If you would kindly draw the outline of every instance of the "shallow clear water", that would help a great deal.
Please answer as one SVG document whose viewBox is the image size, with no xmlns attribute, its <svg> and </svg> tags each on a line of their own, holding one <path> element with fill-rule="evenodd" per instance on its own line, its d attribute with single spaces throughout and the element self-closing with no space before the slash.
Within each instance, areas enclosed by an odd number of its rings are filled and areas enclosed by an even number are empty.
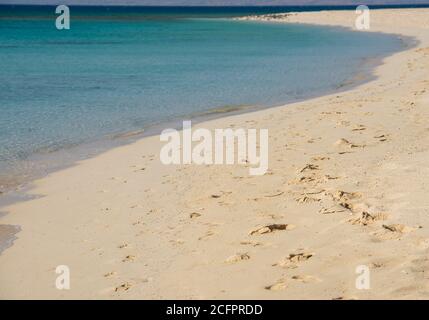
<svg viewBox="0 0 429 320">
<path fill-rule="evenodd" d="M 130 17 L 96 19 L 98 12 L 92 12 L 90 17 L 73 18 L 72 10 L 71 30 L 58 31 L 55 27 L 53 13 L 51 18 L 31 15 L 24 11 L 12 18 L 0 17 L 0 174 L 8 171 L 33 154 L 101 138 L 107 135 L 141 129 L 157 123 L 176 118 L 186 118 L 193 114 L 219 108 L 248 105 L 265 107 L 321 94 L 335 89 L 347 82 L 359 71 L 366 59 L 385 56 L 401 47 L 401 41 L 392 36 L 313 26 L 260 23 L 208 18 L 187 18 L 186 14 L 174 19 L 162 17 L 145 17 L 145 13 Z"/>
</svg>

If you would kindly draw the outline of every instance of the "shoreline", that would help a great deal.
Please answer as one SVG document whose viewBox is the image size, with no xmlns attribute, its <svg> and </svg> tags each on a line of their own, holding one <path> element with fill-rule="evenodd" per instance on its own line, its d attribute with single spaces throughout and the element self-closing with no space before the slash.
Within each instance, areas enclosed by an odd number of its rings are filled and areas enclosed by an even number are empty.
<svg viewBox="0 0 429 320">
<path fill-rule="evenodd" d="M 244 167 L 195 166 L 171 167 L 162 166 L 157 159 L 160 143 L 155 135 L 111 150 L 35 181 L 29 193 L 37 198 L 7 206 L 8 215 L 0 217 L 1 224 L 19 225 L 23 228 L 13 246 L 0 255 L 0 298 L 142 298 L 277 299 L 428 298 L 428 292 L 419 272 L 425 265 L 424 257 L 429 249 L 429 220 L 424 214 L 427 204 L 424 169 L 429 150 L 429 139 L 425 137 L 428 94 L 429 25 L 426 8 L 375 11 L 372 18 L 375 32 L 393 31 L 419 39 L 418 45 L 388 57 L 374 71 L 375 79 L 351 89 L 282 106 L 220 118 L 196 125 L 211 128 L 232 126 L 270 128 L 270 174 L 263 177 L 248 177 Z M 292 22 L 347 26 L 355 12 L 299 13 L 291 18 Z M 69 265 L 76 276 L 74 289 L 67 292 L 53 288 L 54 270 L 59 263 Z M 371 266 L 374 287 L 366 292 L 354 289 L 355 267 L 363 264 Z M 296 228 L 253 236 L 248 230 L 271 223 L 288 223 Z M 314 164 L 315 171 L 301 172 L 306 163 Z M 288 259 L 293 252 L 304 258 L 297 262 Z M 188 217 L 198 211 L 198 218 Z M 89 183 L 82 185 L 81 176 Z"/>
<path fill-rule="evenodd" d="M 0 174 L 0 208 L 6 204 L 8 204 L 21 197 L 18 193 L 26 192 L 31 186 L 32 182 L 64 169 L 71 167 L 82 161 L 93 158 L 111 149 L 131 144 L 140 139 L 159 135 L 161 130 L 167 127 L 171 127 L 176 129 L 181 127 L 181 120 L 188 118 L 196 124 L 231 116 L 269 109 L 313 99 L 354 89 L 377 78 L 374 73 L 377 68 L 382 65 L 385 58 L 392 55 L 409 49 L 417 45 L 412 37 L 401 37 L 402 44 L 398 51 L 389 52 L 387 56 L 385 54 L 368 58 L 361 62 L 361 66 L 347 79 L 336 87 L 325 91 L 273 105 L 251 105 L 223 106 L 197 112 L 186 116 L 179 116 L 161 121 L 149 126 L 118 133 L 114 133 L 95 138 L 89 141 L 79 142 L 70 146 L 63 146 L 56 150 L 35 153 L 25 159 L 19 160 L 20 166 L 30 166 L 33 173 L 29 176 L 29 170 L 16 172 L 10 175 Z M 274 23 L 283 23 L 279 21 L 265 21 L 263 14 L 260 19 L 251 19 L 252 21 Z M 230 20 L 244 21 L 248 19 L 244 18 L 226 18 Z M 332 26 L 336 28 L 351 29 L 340 26 Z M 61 159 L 62 164 L 59 164 L 57 157 Z M 399 36 L 394 33 L 390 36 Z"/>
</svg>

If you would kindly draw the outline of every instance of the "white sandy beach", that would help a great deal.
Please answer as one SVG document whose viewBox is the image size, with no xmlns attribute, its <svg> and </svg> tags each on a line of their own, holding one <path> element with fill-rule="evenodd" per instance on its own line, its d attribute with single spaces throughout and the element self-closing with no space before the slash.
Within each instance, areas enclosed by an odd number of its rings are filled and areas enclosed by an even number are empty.
<svg viewBox="0 0 429 320">
<path fill-rule="evenodd" d="M 371 10 L 371 32 L 385 32 L 418 39 L 417 46 L 389 57 L 375 71 L 377 79 L 348 91 L 275 108 L 223 118 L 198 124 L 205 128 L 269 128 L 269 173 L 263 176 L 250 176 L 246 167 L 241 165 L 227 166 L 165 166 L 158 160 L 162 144 L 157 136 L 145 138 L 131 144 L 117 148 L 35 181 L 29 193 L 36 198 L 1 208 L 0 225 L 17 225 L 21 227 L 14 244 L 0 254 L 0 299 L 81 299 L 396 299 L 429 299 L 428 257 L 429 245 L 429 9 Z M 354 27 L 355 11 L 331 11 L 293 14 L 277 22 L 305 23 Z M 56 290 L 57 265 L 70 266 L 71 290 Z M 371 288 L 367 290 L 356 290 L 356 266 L 369 266 Z M 284 230 L 278 230 L 272 225 L 287 225 Z M 263 232 L 252 232 L 266 226 Z"/>
</svg>

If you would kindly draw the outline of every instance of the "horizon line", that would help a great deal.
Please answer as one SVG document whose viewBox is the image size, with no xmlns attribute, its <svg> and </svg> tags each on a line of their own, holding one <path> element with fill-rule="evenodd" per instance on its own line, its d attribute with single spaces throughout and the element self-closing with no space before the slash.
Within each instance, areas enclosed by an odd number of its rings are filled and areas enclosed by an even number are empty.
<svg viewBox="0 0 429 320">
<path fill-rule="evenodd" d="M 231 7 L 351 7 L 353 8 L 357 6 L 357 4 L 315 4 L 295 5 L 291 4 L 279 5 L 265 5 L 261 4 L 241 5 L 221 5 L 176 5 L 162 4 L 156 5 L 134 4 L 102 4 L 73 4 L 65 5 L 76 7 L 107 7 L 111 6 L 120 7 L 150 7 L 154 8 L 159 7 L 175 7 L 179 8 L 184 7 L 192 7 L 196 8 L 201 7 L 222 7 L 226 8 Z M 421 6 L 429 6 L 429 2 L 425 3 L 406 3 L 398 4 L 400 3 L 390 4 L 367 4 L 368 7 L 387 7 L 410 6 L 418 7 Z M 11 3 L 1 3 L 0 1 L 0 5 L 15 6 L 57 6 L 61 4 L 43 3 L 37 3 L 29 4 L 19 3 L 15 4 Z"/>
</svg>

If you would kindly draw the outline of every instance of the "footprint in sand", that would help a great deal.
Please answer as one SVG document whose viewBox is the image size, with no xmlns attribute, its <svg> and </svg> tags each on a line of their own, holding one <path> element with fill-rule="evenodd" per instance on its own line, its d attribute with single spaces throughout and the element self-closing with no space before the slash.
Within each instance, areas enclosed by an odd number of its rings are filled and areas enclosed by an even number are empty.
<svg viewBox="0 0 429 320">
<path fill-rule="evenodd" d="M 270 224 L 272 225 L 268 225 L 261 227 L 260 227 L 249 232 L 249 235 L 262 234 L 270 233 L 279 230 L 291 230 L 295 228 L 295 226 L 290 224 Z"/>
<path fill-rule="evenodd" d="M 190 218 L 192 219 L 197 218 L 201 216 L 201 214 L 197 212 L 193 212 L 190 214 Z"/>
<path fill-rule="evenodd" d="M 337 180 L 341 178 L 337 176 L 332 176 L 328 174 L 324 176 L 324 179 L 328 181 L 331 180 Z"/>
<path fill-rule="evenodd" d="M 362 197 L 361 196 L 361 194 L 356 192 L 348 192 L 340 190 L 337 190 L 337 191 L 329 193 L 328 191 L 328 195 L 330 195 L 334 201 L 336 201 L 340 202 L 346 200 L 350 200 L 358 198 Z"/>
<path fill-rule="evenodd" d="M 289 254 L 286 258 L 284 258 L 272 266 L 279 266 L 285 268 L 297 268 L 299 264 L 310 259 L 314 254 L 315 253 L 307 252 L 298 252 L 297 253 L 293 253 Z"/>
<path fill-rule="evenodd" d="M 216 232 L 214 232 L 210 230 L 208 231 L 203 235 L 198 238 L 198 240 L 204 240 L 216 234 L 214 233 Z"/>
<path fill-rule="evenodd" d="M 296 275 L 291 277 L 293 278 L 291 279 L 304 283 L 310 283 L 318 282 L 322 281 L 318 278 L 313 276 L 307 275 Z"/>
<path fill-rule="evenodd" d="M 335 206 L 327 208 L 321 208 L 319 211 L 320 214 L 328 215 L 329 214 L 344 212 L 345 211 L 343 207 Z"/>
<path fill-rule="evenodd" d="M 393 240 L 401 238 L 404 234 L 409 233 L 417 229 L 418 228 L 415 228 L 400 224 L 392 224 L 388 225 L 384 224 L 383 226 L 382 224 L 382 230 L 377 231 L 373 233 L 377 240 Z"/>
<path fill-rule="evenodd" d="M 318 165 L 312 164 L 308 164 L 304 166 L 299 172 L 300 173 L 302 173 L 309 170 L 320 170 L 320 167 Z"/>
<path fill-rule="evenodd" d="M 132 286 L 133 285 L 127 282 L 124 283 L 116 287 L 114 291 L 117 292 L 121 292 L 128 291 Z"/>
<path fill-rule="evenodd" d="M 231 264 L 250 259 L 250 256 L 246 253 L 239 253 L 237 254 L 236 254 L 227 258 L 225 261 L 226 263 Z"/>
<path fill-rule="evenodd" d="M 402 233 L 400 234 L 407 233 L 411 232 L 417 229 L 415 228 L 400 224 L 392 224 L 390 225 L 383 225 L 383 228 L 391 232 Z"/>
<path fill-rule="evenodd" d="M 286 280 L 284 279 L 279 279 L 277 282 L 271 285 L 265 287 L 266 290 L 273 291 L 278 291 L 286 289 L 287 285 Z"/>
<path fill-rule="evenodd" d="M 379 269 L 385 267 L 385 264 L 381 262 L 373 262 L 370 264 L 371 268 L 375 269 Z"/>
<path fill-rule="evenodd" d="M 282 191 L 276 191 L 275 193 L 271 194 L 264 195 L 264 197 L 269 198 L 271 198 L 283 195 L 285 193 Z"/>
<path fill-rule="evenodd" d="M 254 247 L 258 246 L 262 246 L 263 244 L 263 243 L 256 241 L 241 241 L 240 244 L 243 245 L 249 245 Z"/>
<path fill-rule="evenodd" d="M 108 278 L 109 278 L 116 275 L 117 274 L 116 271 L 112 271 L 110 272 L 109 272 L 103 275 L 103 277 Z"/>
<path fill-rule="evenodd" d="M 380 140 L 378 141 L 383 142 L 387 141 L 387 135 L 383 134 L 379 134 L 381 135 L 374 136 L 374 138 Z"/>
<path fill-rule="evenodd" d="M 321 199 L 320 198 L 310 197 L 305 195 L 305 196 L 300 197 L 295 199 L 297 201 L 295 202 L 302 203 L 312 203 L 321 201 Z"/>
<path fill-rule="evenodd" d="M 358 145 L 351 142 L 346 139 L 342 138 L 337 141 L 336 141 L 334 145 L 337 147 L 357 148 L 362 148 L 366 146 L 364 145 Z"/>
<path fill-rule="evenodd" d="M 361 131 L 366 130 L 366 127 L 363 125 L 359 125 L 355 126 L 352 130 L 353 131 Z"/>
<path fill-rule="evenodd" d="M 316 156 L 311 159 L 314 161 L 319 161 L 330 160 L 330 158 L 325 156 Z"/>
<path fill-rule="evenodd" d="M 224 195 L 227 195 L 233 193 L 229 191 L 220 191 L 222 192 L 211 194 L 211 196 L 210 197 L 214 199 L 216 199 L 220 198 Z"/>
<path fill-rule="evenodd" d="M 141 220 L 138 220 L 132 223 L 133 227 L 134 226 L 142 224 L 143 224 L 145 223 Z"/>
<path fill-rule="evenodd" d="M 145 207 L 141 206 L 143 205 L 138 204 L 130 206 L 130 209 L 142 209 Z"/>
<path fill-rule="evenodd" d="M 312 176 L 303 176 L 298 179 L 293 180 L 289 183 L 294 184 L 307 183 L 312 182 L 316 180 L 316 178 Z"/>
<path fill-rule="evenodd" d="M 339 190 L 340 191 L 331 192 L 327 192 L 326 195 L 331 196 L 332 200 L 338 205 L 342 207 L 351 211 L 355 209 L 356 205 L 352 203 L 352 200 L 362 197 L 359 193 L 353 192 L 347 192 Z"/>
<path fill-rule="evenodd" d="M 312 197 L 305 195 L 304 195 L 300 197 L 295 199 L 298 203 L 309 203 L 318 202 L 322 200 L 319 198 Z"/>
<path fill-rule="evenodd" d="M 377 221 L 386 220 L 388 216 L 386 213 L 383 213 L 371 214 L 365 211 L 364 211 L 360 213 L 359 217 L 350 219 L 349 222 L 350 222 L 354 225 L 359 225 L 366 226 L 371 224 Z"/>
<path fill-rule="evenodd" d="M 341 296 L 337 297 L 331 299 L 333 300 L 359 300 L 355 297 L 351 296 Z"/>
<path fill-rule="evenodd" d="M 169 242 L 176 246 L 179 246 L 184 244 L 186 242 L 182 239 L 173 239 L 169 240 Z"/>
<path fill-rule="evenodd" d="M 131 262 L 135 260 L 137 258 L 133 255 L 128 255 L 121 261 L 124 262 Z"/>
</svg>

